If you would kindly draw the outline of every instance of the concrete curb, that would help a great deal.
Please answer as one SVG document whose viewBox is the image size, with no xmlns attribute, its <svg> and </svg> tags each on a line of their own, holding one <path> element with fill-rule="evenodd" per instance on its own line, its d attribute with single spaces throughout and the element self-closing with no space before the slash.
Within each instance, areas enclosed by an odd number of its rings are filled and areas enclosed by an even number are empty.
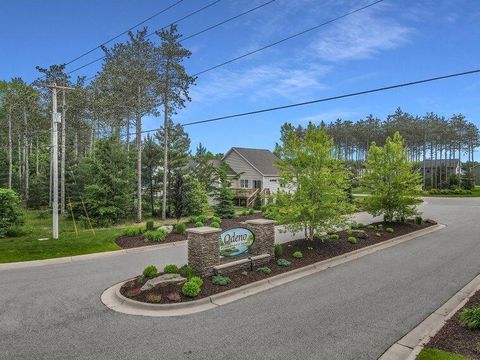
<svg viewBox="0 0 480 360">
<path fill-rule="evenodd" d="M 20 262 L 4 263 L 0 265 L 0 271 L 5 270 L 20 269 L 24 268 L 44 266 L 48 265 L 69 263 L 73 262 L 91 260 L 99 258 L 123 255 L 153 251 L 166 248 L 182 246 L 186 245 L 187 241 L 185 240 L 163 244 L 146 246 L 128 249 L 123 249 L 105 252 L 96 253 L 49 259 Z"/>
<path fill-rule="evenodd" d="M 219 306 L 224 305 L 249 296 L 328 269 L 402 243 L 431 233 L 446 227 L 444 224 L 438 224 L 376 244 L 369 246 L 332 258 L 315 263 L 262 280 L 201 299 L 183 303 L 175 304 L 148 304 L 135 301 L 127 298 L 120 294 L 120 288 L 127 280 L 117 284 L 105 290 L 101 296 L 101 300 L 108 308 L 121 313 L 133 315 L 161 317 L 176 316 L 181 316 L 205 311 Z"/>
<path fill-rule="evenodd" d="M 449 319 L 460 309 L 465 305 L 468 301 L 480 288 L 480 274 L 470 282 L 453 296 L 439 308 L 431 314 L 423 321 L 412 330 L 390 347 L 378 360 L 415 360 L 421 351 L 431 338 L 435 336 Z"/>
</svg>

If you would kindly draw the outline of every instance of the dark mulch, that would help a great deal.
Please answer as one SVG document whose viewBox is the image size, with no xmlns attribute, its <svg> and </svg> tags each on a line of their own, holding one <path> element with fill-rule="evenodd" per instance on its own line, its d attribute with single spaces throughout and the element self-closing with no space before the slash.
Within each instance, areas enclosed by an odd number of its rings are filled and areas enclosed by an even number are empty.
<svg viewBox="0 0 480 360">
<path fill-rule="evenodd" d="M 116 239 L 115 243 L 122 248 L 134 248 L 139 247 L 156 245 L 160 244 L 186 240 L 187 238 L 186 234 L 179 234 L 174 232 L 170 232 L 167 236 L 164 241 L 160 242 L 146 241 L 143 235 L 129 236 L 121 236 Z M 247 220 L 263 218 L 262 213 L 257 213 L 250 215 L 244 215 L 231 219 L 223 219 L 221 223 L 221 228 L 225 230 L 226 229 L 241 226 L 241 222 L 243 222 Z M 194 224 L 190 223 L 186 223 L 188 229 L 194 227 Z M 210 225 L 210 219 L 205 225 L 207 226 Z"/>
<path fill-rule="evenodd" d="M 232 282 L 226 286 L 214 285 L 209 277 L 203 277 L 204 283 L 200 294 L 193 300 L 202 298 L 244 285 L 301 267 L 359 249 L 368 246 L 388 240 L 398 236 L 422 229 L 437 224 L 431 221 L 421 225 L 417 225 L 412 223 L 399 223 L 387 224 L 383 223 L 383 229 L 390 227 L 394 228 L 394 233 L 381 232 L 381 236 L 376 236 L 376 230 L 366 228 L 362 229 L 368 234 L 368 239 L 358 239 L 358 244 L 352 244 L 346 241 L 349 236 L 345 231 L 338 232 L 340 237 L 338 240 L 324 241 L 296 240 L 282 245 L 283 253 L 281 257 L 291 262 L 291 266 L 285 267 L 277 265 L 276 260 L 272 260 L 267 265 L 273 272 L 269 275 L 260 273 L 253 269 L 245 275 L 238 271 L 227 274 Z M 173 285 L 167 288 L 157 288 L 130 298 L 140 301 L 146 301 L 147 293 L 152 293 L 162 295 L 162 299 L 161 303 L 170 303 L 165 297 L 168 292 L 175 291 L 180 292 L 181 287 Z M 127 290 L 138 286 L 131 282 L 124 285 L 121 290 L 122 294 L 125 295 Z M 300 251 L 304 254 L 300 260 L 293 257 L 293 252 Z M 192 299 L 181 295 L 181 301 L 191 301 Z M 234 222 L 230 223 L 235 226 Z M 378 225 L 378 223 L 372 225 Z"/>
<path fill-rule="evenodd" d="M 459 354 L 473 360 L 480 360 L 480 330 L 470 330 L 462 326 L 459 317 L 459 311 L 452 318 L 448 320 L 441 330 L 428 342 L 427 347 L 436 348 L 445 351 Z M 480 306 L 480 291 L 472 296 L 465 306 L 467 309 L 475 306 Z"/>
</svg>

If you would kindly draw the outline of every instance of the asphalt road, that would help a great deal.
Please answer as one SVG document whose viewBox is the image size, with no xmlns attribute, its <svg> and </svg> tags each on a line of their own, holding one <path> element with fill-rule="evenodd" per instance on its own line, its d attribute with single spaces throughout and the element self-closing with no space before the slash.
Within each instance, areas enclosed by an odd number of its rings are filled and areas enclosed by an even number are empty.
<svg viewBox="0 0 480 360">
<path fill-rule="evenodd" d="M 183 248 L 168 248 L 157 251 L 110 257 L 74 263 L 51 265 L 35 268 L 0 271 L 0 359 L 301 359 L 376 359 L 391 345 L 442 304 L 480 272 L 480 199 L 435 199 L 423 206 L 425 216 L 436 219 L 449 227 L 434 233 L 373 254 L 337 267 L 206 312 L 179 318 L 146 318 L 119 314 L 104 307 L 100 301 L 102 291 L 118 281 L 137 274 L 145 265 L 152 263 L 183 262 L 186 255 Z"/>
</svg>

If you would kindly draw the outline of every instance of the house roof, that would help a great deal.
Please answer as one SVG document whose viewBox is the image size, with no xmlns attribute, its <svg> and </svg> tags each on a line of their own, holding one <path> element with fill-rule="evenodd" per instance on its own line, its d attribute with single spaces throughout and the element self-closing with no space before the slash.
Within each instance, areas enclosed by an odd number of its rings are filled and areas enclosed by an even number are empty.
<svg viewBox="0 0 480 360">
<path fill-rule="evenodd" d="M 274 165 L 277 160 L 278 162 L 278 157 L 273 154 L 270 150 L 266 149 L 243 148 L 237 147 L 233 147 L 226 153 L 222 160 L 223 160 L 233 151 L 239 155 L 245 160 L 253 167 L 264 176 L 279 176 L 279 171 Z"/>
<path fill-rule="evenodd" d="M 425 166 L 426 168 L 443 166 L 452 167 L 458 167 L 456 166 L 460 164 L 458 159 L 449 159 L 445 160 L 445 159 L 440 160 L 440 159 L 435 160 L 427 159 L 426 161 L 425 159 Z M 420 167 L 423 168 L 424 164 L 424 162 L 420 160 Z"/>
<path fill-rule="evenodd" d="M 223 162 L 222 160 L 216 159 L 211 159 L 207 161 L 210 164 L 215 168 L 217 169 L 220 168 L 220 167 Z M 227 166 L 227 175 L 235 176 L 237 174 L 229 165 L 225 163 Z"/>
</svg>

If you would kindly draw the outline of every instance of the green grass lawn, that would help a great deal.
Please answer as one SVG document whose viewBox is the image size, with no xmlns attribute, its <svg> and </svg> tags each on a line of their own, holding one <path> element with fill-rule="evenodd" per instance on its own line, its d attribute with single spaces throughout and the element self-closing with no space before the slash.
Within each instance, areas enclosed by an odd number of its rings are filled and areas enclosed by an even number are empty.
<svg viewBox="0 0 480 360">
<path fill-rule="evenodd" d="M 48 211 L 24 211 L 25 230 L 28 234 L 18 237 L 12 237 L 0 239 L 0 263 L 45 259 L 52 258 L 85 254 L 116 250 L 120 249 L 114 242 L 115 238 L 122 233 L 122 228 L 116 227 L 105 229 L 95 229 L 95 235 L 88 229 L 80 228 L 78 237 L 75 233 L 73 221 L 66 220 L 61 217 L 59 223 L 59 240 L 53 240 L 51 230 L 51 218 Z M 47 238 L 49 240 L 38 240 Z M 82 227 L 78 223 L 77 226 Z"/>
<path fill-rule="evenodd" d="M 418 354 L 417 360 L 468 360 L 468 359 L 460 355 L 442 351 L 437 349 L 431 348 L 424 348 L 419 355 Z"/>
</svg>

